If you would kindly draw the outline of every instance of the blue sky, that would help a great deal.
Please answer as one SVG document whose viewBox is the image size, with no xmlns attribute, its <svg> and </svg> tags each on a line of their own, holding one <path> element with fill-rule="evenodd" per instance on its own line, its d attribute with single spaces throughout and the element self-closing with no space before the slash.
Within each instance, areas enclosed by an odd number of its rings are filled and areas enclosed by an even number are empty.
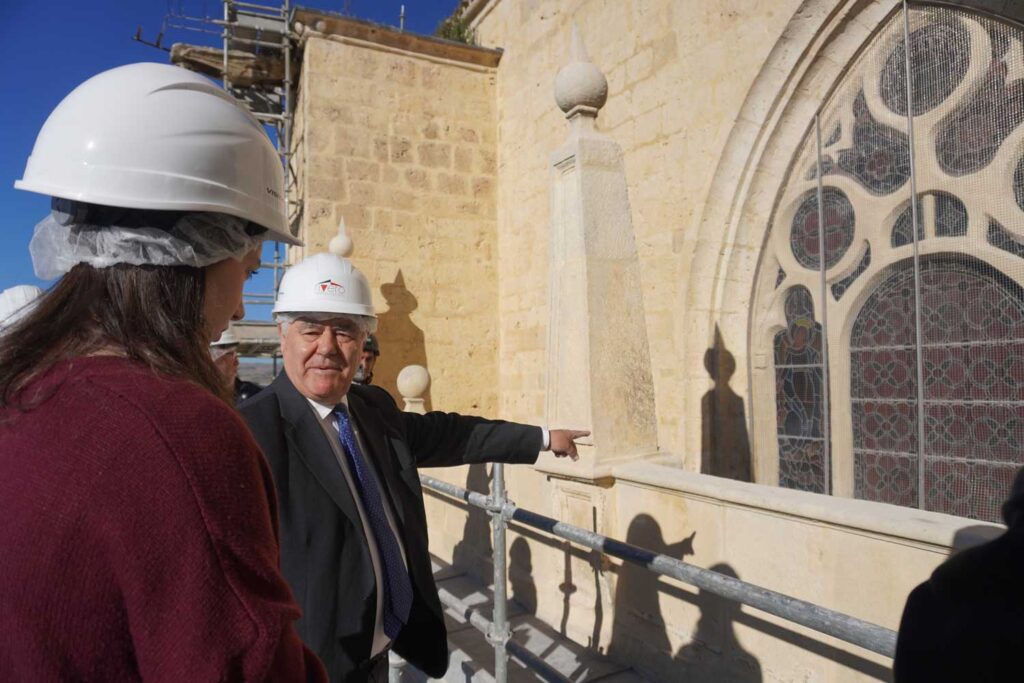
<svg viewBox="0 0 1024 683">
<path fill-rule="evenodd" d="M 169 9 L 195 16 L 222 16 L 222 2 L 209 0 L 0 0 L 0 61 L 8 94 L 0 111 L 0 263 L 0 290 L 18 284 L 49 285 L 34 277 L 27 247 L 35 224 L 50 210 L 47 197 L 12 189 L 14 181 L 20 177 L 38 131 L 51 110 L 78 84 L 101 71 L 123 64 L 142 61 L 166 62 L 168 54 L 131 40 L 140 25 L 145 39 L 154 40 Z M 397 26 L 400 6 L 406 7 L 406 30 L 428 34 L 453 10 L 458 0 L 308 0 L 298 5 L 341 13 L 347 7 L 352 16 Z M 163 42 L 201 42 L 206 36 L 180 32 L 170 32 Z M 269 275 L 253 279 L 252 290 L 270 291 Z M 266 318 L 269 311 L 250 306 L 249 318 Z"/>
</svg>

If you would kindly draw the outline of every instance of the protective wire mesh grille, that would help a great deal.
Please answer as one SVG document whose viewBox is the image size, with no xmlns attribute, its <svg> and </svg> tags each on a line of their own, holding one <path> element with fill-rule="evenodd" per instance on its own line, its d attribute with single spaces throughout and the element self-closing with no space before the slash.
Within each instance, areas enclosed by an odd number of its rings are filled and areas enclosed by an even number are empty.
<svg viewBox="0 0 1024 683">
<path fill-rule="evenodd" d="M 773 220 L 771 244 L 786 281 L 772 296 L 781 297 L 786 318 L 773 333 L 779 485 L 821 492 L 830 490 L 824 474 L 832 467 L 834 481 L 845 476 L 855 497 L 996 521 L 1015 472 L 1024 461 L 1024 170 L 1024 31 L 1016 25 L 953 8 L 919 6 L 895 14 L 859 56 L 822 109 L 799 150 Z"/>
<path fill-rule="evenodd" d="M 785 305 L 787 328 L 775 335 L 775 355 L 777 426 L 779 449 L 779 481 L 781 486 L 819 493 L 826 492 L 824 465 L 825 454 L 824 421 L 826 417 L 824 406 L 823 327 L 815 320 L 811 294 L 805 287 L 797 286 L 789 289 Z"/>
</svg>

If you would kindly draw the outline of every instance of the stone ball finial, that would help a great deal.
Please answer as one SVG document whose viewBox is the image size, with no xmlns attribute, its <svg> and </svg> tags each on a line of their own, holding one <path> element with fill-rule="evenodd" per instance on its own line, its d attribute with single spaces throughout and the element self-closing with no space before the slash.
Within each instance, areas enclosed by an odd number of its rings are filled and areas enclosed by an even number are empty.
<svg viewBox="0 0 1024 683">
<path fill-rule="evenodd" d="M 577 24 L 572 24 L 571 45 L 571 61 L 559 71 L 555 79 L 555 101 L 569 119 L 578 112 L 595 116 L 602 106 L 606 103 L 608 92 L 607 80 L 599 68 L 589 61 Z"/>
<path fill-rule="evenodd" d="M 397 387 L 402 396 L 407 399 L 414 398 L 421 398 L 426 392 L 430 383 L 430 376 L 428 371 L 425 367 L 418 365 L 408 365 L 401 370 L 397 378 Z"/>
<path fill-rule="evenodd" d="M 341 257 L 347 258 L 351 256 L 354 249 L 354 245 L 352 239 L 348 236 L 344 217 L 342 217 L 339 223 L 337 235 L 331 239 L 328 245 L 328 251 L 331 253 Z"/>
<path fill-rule="evenodd" d="M 397 378 L 397 387 L 404 400 L 404 411 L 425 415 L 426 409 L 424 396 L 430 384 L 430 375 L 425 367 L 418 365 L 409 365 L 402 369 Z"/>
</svg>

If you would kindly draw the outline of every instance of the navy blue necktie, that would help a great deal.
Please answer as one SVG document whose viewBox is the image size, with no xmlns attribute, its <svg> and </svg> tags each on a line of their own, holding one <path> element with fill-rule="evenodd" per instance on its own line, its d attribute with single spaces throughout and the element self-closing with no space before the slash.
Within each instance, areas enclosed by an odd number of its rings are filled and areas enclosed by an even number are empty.
<svg viewBox="0 0 1024 683">
<path fill-rule="evenodd" d="M 412 586 L 397 540 L 387 520 L 378 480 L 373 468 L 360 451 L 345 405 L 337 405 L 335 411 L 341 445 L 347 457 L 370 528 L 375 537 L 382 565 L 383 590 L 383 631 L 392 640 L 396 639 L 403 625 L 407 623 L 413 599 Z"/>
</svg>

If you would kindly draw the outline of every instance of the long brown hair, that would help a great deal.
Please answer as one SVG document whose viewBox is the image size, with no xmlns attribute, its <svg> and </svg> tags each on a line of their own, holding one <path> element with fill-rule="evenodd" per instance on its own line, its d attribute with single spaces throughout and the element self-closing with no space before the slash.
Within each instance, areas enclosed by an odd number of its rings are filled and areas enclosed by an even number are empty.
<svg viewBox="0 0 1024 683">
<path fill-rule="evenodd" d="M 205 288 L 205 270 L 187 266 L 116 265 L 102 269 L 79 263 L 38 300 L 33 310 L 0 337 L 0 406 L 29 408 L 18 394 L 29 382 L 59 361 L 100 352 L 120 354 L 144 364 L 160 375 L 192 380 L 232 406 L 231 391 L 212 361 L 203 315 Z"/>
</svg>

